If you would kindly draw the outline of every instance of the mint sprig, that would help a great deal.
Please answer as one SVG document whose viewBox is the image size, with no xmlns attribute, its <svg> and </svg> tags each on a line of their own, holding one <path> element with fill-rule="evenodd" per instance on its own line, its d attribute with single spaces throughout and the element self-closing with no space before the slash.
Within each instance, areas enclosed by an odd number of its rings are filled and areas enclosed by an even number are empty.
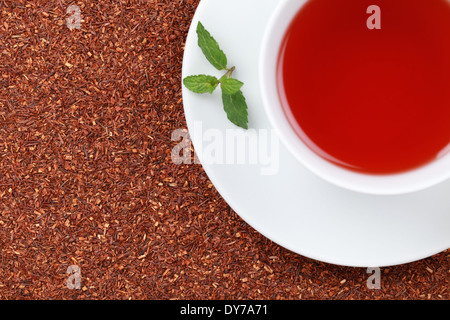
<svg viewBox="0 0 450 320">
<path fill-rule="evenodd" d="M 232 95 L 236 93 L 240 90 L 243 85 L 243 83 L 242 82 L 238 80 L 233 78 L 229 78 L 225 76 L 223 76 L 220 80 L 221 88 L 223 93 L 225 94 Z"/>
<path fill-rule="evenodd" d="M 185 86 L 195 93 L 212 93 L 216 88 L 219 83 L 219 81 L 216 77 L 204 75 L 198 75 L 194 76 L 190 76 L 185 78 L 184 81 Z"/>
<path fill-rule="evenodd" d="M 241 90 L 237 90 L 234 94 L 228 94 L 222 91 L 222 99 L 225 111 L 229 120 L 236 125 L 245 129 L 248 129 L 247 119 L 248 117 L 247 107 L 245 98 Z"/>
<path fill-rule="evenodd" d="M 217 42 L 204 27 L 199 21 L 197 27 L 198 44 L 208 61 L 218 70 L 223 70 L 227 68 L 227 58 L 223 51 L 220 48 Z"/>
<path fill-rule="evenodd" d="M 219 71 L 226 70 L 226 73 L 219 79 L 213 76 L 207 75 L 197 75 L 189 76 L 183 79 L 183 83 L 187 89 L 199 94 L 208 93 L 212 94 L 219 85 L 222 92 L 222 102 L 228 119 L 234 124 L 244 129 L 248 129 L 248 109 L 245 98 L 241 89 L 244 83 L 232 77 L 235 67 L 228 68 L 227 65 L 228 64 L 226 55 L 220 48 L 218 43 L 199 21 L 197 27 L 198 45 L 209 62 Z"/>
</svg>

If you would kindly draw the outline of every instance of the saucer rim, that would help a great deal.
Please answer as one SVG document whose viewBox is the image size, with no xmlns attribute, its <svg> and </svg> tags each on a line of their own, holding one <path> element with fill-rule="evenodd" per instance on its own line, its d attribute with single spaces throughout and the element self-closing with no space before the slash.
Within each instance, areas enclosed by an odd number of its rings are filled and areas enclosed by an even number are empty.
<svg viewBox="0 0 450 320">
<path fill-rule="evenodd" d="M 377 257 L 371 261 L 368 259 L 363 260 L 347 257 L 335 258 L 330 258 L 316 252 L 311 252 L 305 249 L 293 245 L 279 234 L 275 234 L 261 224 L 261 221 L 256 217 L 242 208 L 235 197 L 225 187 L 220 181 L 220 176 L 216 170 L 216 167 L 202 163 L 203 168 L 208 177 L 213 184 L 220 195 L 227 203 L 233 211 L 237 214 L 254 229 L 270 240 L 291 251 L 298 254 L 315 260 L 332 264 L 353 267 L 381 267 L 409 263 L 429 257 L 444 251 L 450 247 L 450 239 L 447 239 L 447 243 L 443 243 L 430 249 L 429 248 L 424 252 L 413 254 L 398 259 L 384 260 Z M 183 59 L 182 78 L 189 74 L 187 65 L 184 62 L 189 60 L 190 50 L 197 47 L 193 40 L 195 31 L 194 26 L 201 16 L 207 16 L 207 5 L 212 3 L 216 0 L 202 0 L 199 5 L 192 21 L 186 42 L 186 48 Z M 186 122 L 189 132 L 192 132 L 192 128 L 194 119 L 189 102 L 194 96 L 183 87 L 183 100 Z M 192 143 L 195 148 L 200 144 L 192 137 Z M 201 55 L 201 52 L 196 51 L 191 55 Z M 274 1 L 263 1 L 259 1 L 268 4 Z M 230 0 L 230 2 L 240 3 L 236 0 Z"/>
</svg>

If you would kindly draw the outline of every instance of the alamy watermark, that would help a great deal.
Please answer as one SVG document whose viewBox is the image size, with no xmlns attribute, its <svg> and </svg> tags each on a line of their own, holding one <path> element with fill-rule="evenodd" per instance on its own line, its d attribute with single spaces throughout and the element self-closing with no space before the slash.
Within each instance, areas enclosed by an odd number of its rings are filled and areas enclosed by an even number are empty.
<svg viewBox="0 0 450 320">
<path fill-rule="evenodd" d="M 195 121 L 191 132 L 193 140 L 196 142 L 195 153 L 192 152 L 191 137 L 187 129 L 178 129 L 173 132 L 171 140 L 180 142 L 173 147 L 171 156 L 173 163 L 178 164 L 200 164 L 199 163 L 211 165 L 252 165 L 259 166 L 260 175 L 274 175 L 278 173 L 279 169 L 279 138 L 275 131 L 271 129 L 252 129 L 244 130 L 239 128 L 222 130 L 210 128 L 211 129 L 203 129 L 202 121 Z"/>
<path fill-rule="evenodd" d="M 367 8 L 367 14 L 371 14 L 367 21 L 366 25 L 369 30 L 380 29 L 381 29 L 381 10 L 379 6 L 375 5 L 372 5 Z"/>
<path fill-rule="evenodd" d="M 366 272 L 370 275 L 366 282 L 367 288 L 371 290 L 377 290 L 381 289 L 381 269 L 378 267 L 369 267 Z"/>
<path fill-rule="evenodd" d="M 72 266 L 69 266 L 66 272 L 69 276 L 66 281 L 66 285 L 68 289 L 81 289 L 81 270 L 79 266 L 75 265 L 70 265 Z"/>
<path fill-rule="evenodd" d="M 71 15 L 67 17 L 66 22 L 67 27 L 71 30 L 76 29 L 81 29 L 81 10 L 79 6 L 75 5 L 71 5 L 67 8 L 66 13 Z"/>
</svg>

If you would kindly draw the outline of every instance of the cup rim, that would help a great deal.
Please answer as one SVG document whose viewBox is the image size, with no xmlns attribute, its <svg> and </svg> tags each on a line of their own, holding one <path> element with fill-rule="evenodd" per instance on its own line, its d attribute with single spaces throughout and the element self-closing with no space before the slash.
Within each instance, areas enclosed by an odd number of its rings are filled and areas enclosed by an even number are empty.
<svg viewBox="0 0 450 320">
<path fill-rule="evenodd" d="M 283 144 L 294 157 L 304 166 L 316 175 L 333 184 L 346 189 L 357 192 L 376 195 L 395 195 L 415 192 L 429 188 L 450 178 L 450 149 L 450 143 L 446 149 L 446 154 L 431 162 L 420 167 L 404 172 L 389 174 L 371 174 L 358 172 L 343 168 L 326 160 L 314 152 L 300 139 L 287 118 L 281 104 L 277 86 L 277 65 L 280 49 L 285 33 L 290 25 L 292 20 L 309 0 L 283 0 L 276 9 L 269 20 L 262 41 L 259 60 L 259 81 L 264 109 L 272 126 L 278 134 Z"/>
</svg>

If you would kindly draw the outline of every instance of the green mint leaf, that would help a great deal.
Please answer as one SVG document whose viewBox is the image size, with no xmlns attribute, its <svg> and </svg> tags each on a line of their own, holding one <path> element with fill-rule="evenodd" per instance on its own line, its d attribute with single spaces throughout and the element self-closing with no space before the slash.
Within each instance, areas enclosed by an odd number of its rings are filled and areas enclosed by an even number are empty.
<svg viewBox="0 0 450 320">
<path fill-rule="evenodd" d="M 239 91 L 243 85 L 243 82 L 233 78 L 229 78 L 225 76 L 220 79 L 221 87 L 223 93 L 228 95 L 232 95 Z"/>
<path fill-rule="evenodd" d="M 225 111 L 229 120 L 236 125 L 244 129 L 248 129 L 248 113 L 246 101 L 244 96 L 241 90 L 239 90 L 232 95 L 222 92 L 222 99 Z"/>
<path fill-rule="evenodd" d="M 200 22 L 198 22 L 197 29 L 198 40 L 198 44 L 207 59 L 215 68 L 219 70 L 223 70 L 227 68 L 227 58 L 223 51 L 220 48 L 217 42 L 204 27 Z"/>
<path fill-rule="evenodd" d="M 186 87 L 188 89 L 196 93 L 212 93 L 216 88 L 219 82 L 218 79 L 212 76 L 202 75 L 196 75 L 192 76 L 189 76 L 185 78 L 184 77 L 183 83 Z"/>
</svg>

